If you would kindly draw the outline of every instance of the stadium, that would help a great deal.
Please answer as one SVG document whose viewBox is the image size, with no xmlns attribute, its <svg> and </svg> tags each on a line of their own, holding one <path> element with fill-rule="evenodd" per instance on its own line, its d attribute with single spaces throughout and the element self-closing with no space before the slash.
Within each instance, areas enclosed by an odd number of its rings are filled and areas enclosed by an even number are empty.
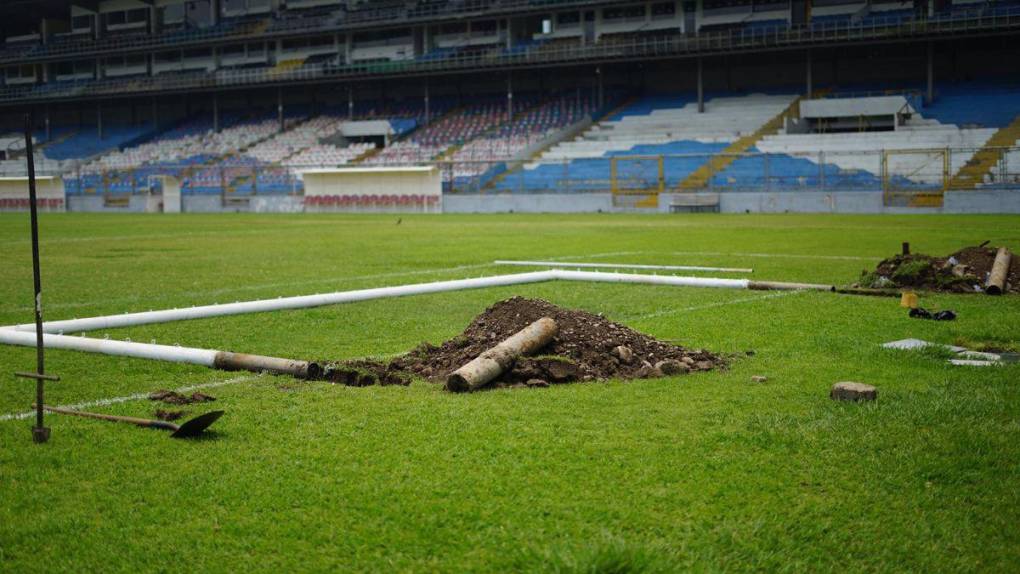
<svg viewBox="0 0 1020 574">
<path fill-rule="evenodd" d="M 0 4 L 0 238 L 5 253 L 0 302 L 0 372 L 14 375 L 0 394 L 0 571 L 401 571 L 405 572 L 1014 571 L 1020 567 L 1020 353 L 1020 21 L 1020 1 L 1002 0 L 5 0 Z"/>
</svg>

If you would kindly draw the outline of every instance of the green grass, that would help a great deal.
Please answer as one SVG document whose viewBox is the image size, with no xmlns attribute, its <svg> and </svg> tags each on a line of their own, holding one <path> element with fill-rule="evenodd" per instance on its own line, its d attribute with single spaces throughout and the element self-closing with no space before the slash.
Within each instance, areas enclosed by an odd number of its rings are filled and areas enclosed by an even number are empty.
<svg viewBox="0 0 1020 574">
<path fill-rule="evenodd" d="M 0 571 L 381 571 L 564 572 L 769 571 L 1017 571 L 1020 559 L 1020 367 L 952 368 L 934 354 L 885 351 L 878 344 L 910 336 L 947 344 L 960 340 L 1015 347 L 1020 339 L 1020 296 L 921 295 L 923 307 L 956 309 L 960 319 L 948 323 L 909 319 L 897 299 L 583 283 L 547 283 L 148 326 L 91 335 L 303 358 L 344 359 L 391 355 L 453 336 L 490 303 L 517 294 L 600 313 L 652 335 L 727 354 L 755 350 L 724 371 L 647 381 L 583 384 L 453 395 L 433 386 L 351 388 L 213 371 L 195 367 L 62 351 L 47 353 L 47 368 L 64 379 L 48 385 L 48 403 L 64 404 L 245 377 L 242 382 L 208 390 L 226 412 L 212 439 L 180 443 L 161 433 L 77 418 L 50 416 L 53 439 L 45 446 L 31 444 L 28 420 L 0 421 Z M 44 303 L 48 320 L 523 271 L 484 265 L 495 259 L 568 257 L 588 261 L 753 267 L 758 280 L 850 283 L 908 240 L 916 253 L 944 254 L 987 239 L 1020 251 L 1020 218 L 1002 216 L 737 216 L 521 215 L 396 217 L 219 215 L 133 216 L 42 215 Z M 26 216 L 0 215 L 0 324 L 31 322 L 31 268 Z M 827 397 L 832 382 L 852 379 L 880 387 L 875 404 L 836 404 Z M 0 394 L 0 414 L 25 411 L 33 399 L 31 383 L 8 376 Z M 34 350 L 0 346 L 0 374 L 34 368 Z M 109 413 L 151 416 L 156 406 L 146 400 L 96 408 Z M 748 382 L 756 374 L 768 375 L 765 385 Z"/>
</svg>

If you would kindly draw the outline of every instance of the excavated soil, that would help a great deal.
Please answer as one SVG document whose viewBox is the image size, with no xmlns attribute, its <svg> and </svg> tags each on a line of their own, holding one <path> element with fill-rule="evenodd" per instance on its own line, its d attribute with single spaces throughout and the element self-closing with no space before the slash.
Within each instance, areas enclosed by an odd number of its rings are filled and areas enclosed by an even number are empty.
<svg viewBox="0 0 1020 574">
<path fill-rule="evenodd" d="M 154 401 L 159 401 L 167 404 L 180 405 L 215 401 L 215 397 L 198 392 L 193 393 L 190 395 L 185 395 L 169 390 L 159 390 L 149 394 L 148 399 Z"/>
<path fill-rule="evenodd" d="M 160 420 L 167 421 L 174 421 L 179 419 L 186 413 L 183 411 L 170 411 L 161 409 L 155 410 L 155 417 Z"/>
<path fill-rule="evenodd" d="M 703 350 L 686 348 L 658 340 L 595 314 L 562 308 L 543 300 L 515 297 L 497 303 L 475 318 L 461 334 L 437 346 L 425 342 L 413 350 L 386 363 L 360 361 L 329 364 L 325 370 L 327 379 L 339 383 L 360 386 L 372 384 L 408 384 L 413 376 L 439 383 L 445 382 L 447 375 L 538 319 L 548 316 L 557 322 L 559 330 L 553 341 L 533 356 L 519 358 L 511 368 L 489 386 L 547 386 L 551 384 L 598 380 L 647 378 L 713 369 L 726 364 L 722 357 Z"/>
<path fill-rule="evenodd" d="M 997 248 L 982 246 L 970 246 L 945 257 L 935 257 L 921 254 L 899 255 L 883 260 L 874 271 L 863 271 L 861 279 L 855 286 L 871 288 L 911 288 L 929 291 L 954 292 L 958 293 L 983 291 L 987 279 L 995 259 Z M 1020 258 L 1014 253 L 1007 278 L 1007 293 L 1020 287 Z"/>
</svg>

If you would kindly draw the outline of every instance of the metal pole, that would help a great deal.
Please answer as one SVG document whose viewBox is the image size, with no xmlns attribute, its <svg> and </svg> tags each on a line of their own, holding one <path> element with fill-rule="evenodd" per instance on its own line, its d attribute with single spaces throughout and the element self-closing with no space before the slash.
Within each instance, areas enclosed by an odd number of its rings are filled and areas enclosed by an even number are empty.
<svg viewBox="0 0 1020 574">
<path fill-rule="evenodd" d="M 812 54 L 811 50 L 807 50 L 806 55 L 806 97 L 810 99 L 812 96 L 813 89 L 812 68 Z"/>
<path fill-rule="evenodd" d="M 424 99 L 425 115 L 425 124 L 428 125 L 431 123 L 430 103 L 430 99 L 429 86 L 427 80 L 424 87 L 425 93 Z"/>
<path fill-rule="evenodd" d="M 37 356 L 36 383 L 36 424 L 32 431 L 34 443 L 44 443 L 48 441 L 50 430 L 44 426 L 44 379 L 45 373 L 41 299 L 41 281 L 38 230 L 37 200 L 32 132 L 33 124 L 31 113 L 25 115 L 25 132 L 27 159 L 30 206 L 30 220 L 33 262 L 34 304 Z"/>
<path fill-rule="evenodd" d="M 934 53 L 933 42 L 927 42 L 927 65 L 926 74 L 927 86 L 925 98 L 925 104 L 930 105 L 932 104 L 934 95 L 934 65 L 933 67 Z"/>
<path fill-rule="evenodd" d="M 703 60 L 700 56 L 697 60 L 697 86 L 698 108 L 698 113 L 704 113 L 705 109 L 704 102 L 703 77 Z"/>
<path fill-rule="evenodd" d="M 277 93 L 277 106 L 279 125 L 279 129 L 281 132 L 285 130 L 284 110 L 282 88 L 278 88 Z"/>
<path fill-rule="evenodd" d="M 513 115 L 513 98 L 512 81 L 510 73 L 508 73 L 507 78 L 507 120 L 508 122 L 512 121 Z"/>
<path fill-rule="evenodd" d="M 220 132 L 219 111 L 218 94 L 213 94 L 213 126 L 215 134 Z"/>
</svg>

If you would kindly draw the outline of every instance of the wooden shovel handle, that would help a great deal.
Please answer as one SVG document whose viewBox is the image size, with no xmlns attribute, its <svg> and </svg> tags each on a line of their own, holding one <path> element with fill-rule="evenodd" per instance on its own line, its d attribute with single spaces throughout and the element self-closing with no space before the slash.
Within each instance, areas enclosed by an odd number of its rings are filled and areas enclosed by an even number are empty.
<svg viewBox="0 0 1020 574">
<path fill-rule="evenodd" d="M 179 428 L 178 425 L 164 421 L 137 418 L 133 417 L 111 415 L 81 411 L 44 405 L 43 409 L 49 412 L 96 419 L 133 424 L 140 427 L 153 428 L 175 431 Z"/>
</svg>

